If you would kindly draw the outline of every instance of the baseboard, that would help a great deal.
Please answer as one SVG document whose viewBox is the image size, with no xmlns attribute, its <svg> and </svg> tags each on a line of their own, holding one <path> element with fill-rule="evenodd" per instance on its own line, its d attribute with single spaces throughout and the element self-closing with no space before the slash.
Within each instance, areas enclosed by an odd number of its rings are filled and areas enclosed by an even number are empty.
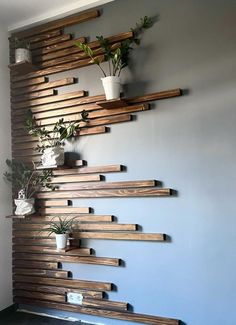
<svg viewBox="0 0 236 325">
<path fill-rule="evenodd" d="M 17 308 L 18 308 L 18 304 L 12 304 L 12 305 L 6 308 L 1 311 L 0 312 L 0 317 L 8 316 L 9 315 L 15 312 L 16 312 Z"/>
</svg>

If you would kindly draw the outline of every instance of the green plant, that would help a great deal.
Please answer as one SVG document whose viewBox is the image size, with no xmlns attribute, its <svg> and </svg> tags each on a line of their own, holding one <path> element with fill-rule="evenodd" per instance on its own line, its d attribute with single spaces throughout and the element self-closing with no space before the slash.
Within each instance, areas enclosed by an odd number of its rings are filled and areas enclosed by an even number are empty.
<svg viewBox="0 0 236 325">
<path fill-rule="evenodd" d="M 103 55 L 98 55 L 95 50 L 94 50 L 88 45 L 78 41 L 74 44 L 79 47 L 87 56 L 91 58 L 91 63 L 95 63 L 100 69 L 104 77 L 108 76 L 119 76 L 122 69 L 126 67 L 129 63 L 130 57 L 130 53 L 133 49 L 133 45 L 140 45 L 140 36 L 144 30 L 149 28 L 153 26 L 153 21 L 149 16 L 145 16 L 139 20 L 141 21 L 136 24 L 135 28 L 131 28 L 133 35 L 132 37 L 121 42 L 116 46 L 110 44 L 108 40 L 102 36 L 97 36 L 97 38 L 103 51 Z M 102 61 L 108 62 L 108 68 L 109 72 L 107 74 L 101 65 Z"/>
<path fill-rule="evenodd" d="M 30 42 L 26 40 L 20 39 L 17 38 L 17 36 L 14 40 L 15 47 L 16 49 L 19 48 L 30 49 Z"/>
<path fill-rule="evenodd" d="M 35 118 L 29 109 L 27 116 L 25 124 L 26 124 L 26 128 L 29 134 L 33 136 L 38 137 L 41 144 L 36 147 L 39 152 L 43 152 L 47 148 L 61 146 L 65 145 L 65 140 L 70 140 L 75 137 L 80 129 L 80 123 L 88 121 L 88 114 L 85 110 L 81 112 L 81 119 L 77 122 L 64 122 L 63 118 L 59 119 L 54 125 L 52 129 L 44 127 L 38 125 Z"/>
<path fill-rule="evenodd" d="M 43 188 L 48 188 L 46 189 L 54 190 L 55 188 L 50 182 L 52 175 L 52 171 L 46 169 L 41 172 L 35 170 L 35 168 L 31 169 L 23 163 L 15 160 L 11 160 L 7 159 L 6 163 L 11 172 L 5 172 L 3 175 L 5 180 L 12 183 L 14 189 L 18 192 L 21 190 L 23 190 L 26 198 L 30 198 L 38 191 Z"/>
<path fill-rule="evenodd" d="M 64 234 L 69 233 L 72 229 L 73 224 L 74 222 L 74 218 L 68 220 L 66 219 L 62 219 L 60 216 L 59 218 L 59 222 L 51 221 L 51 222 L 48 228 L 47 228 L 42 231 L 48 231 L 49 233 L 48 237 L 49 236 L 53 233 L 56 234 Z"/>
</svg>

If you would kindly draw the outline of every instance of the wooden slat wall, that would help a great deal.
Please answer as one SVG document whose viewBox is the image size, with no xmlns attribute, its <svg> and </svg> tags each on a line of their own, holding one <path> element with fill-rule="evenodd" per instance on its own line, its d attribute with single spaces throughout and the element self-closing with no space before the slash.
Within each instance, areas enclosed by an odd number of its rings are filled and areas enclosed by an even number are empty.
<svg viewBox="0 0 236 325">
<path fill-rule="evenodd" d="M 137 224 L 121 224 L 111 215 L 96 215 L 91 208 L 77 206 L 78 202 L 73 200 L 81 198 L 130 197 L 154 197 L 170 196 L 173 192 L 168 188 L 162 188 L 157 180 L 145 180 L 106 182 L 105 176 L 100 174 L 124 172 L 126 168 L 122 165 L 86 166 L 84 161 L 68 161 L 67 166 L 52 170 L 52 183 L 59 185 L 55 192 L 42 191 L 38 194 L 36 214 L 22 219 L 13 219 L 13 262 L 14 302 L 22 303 L 94 315 L 147 324 L 174 325 L 178 324 L 177 320 L 128 312 L 128 303 L 118 302 L 104 298 L 105 292 L 113 289 L 113 284 L 95 281 L 74 280 L 69 271 L 60 268 L 62 262 L 119 267 L 122 263 L 121 258 L 96 256 L 94 249 L 83 246 L 83 239 L 129 240 L 162 242 L 167 239 L 164 233 L 141 233 Z M 66 122 L 79 120 L 82 109 L 88 111 L 90 119 L 88 123 L 83 123 L 79 136 L 93 135 L 107 132 L 110 125 L 132 121 L 132 113 L 149 110 L 149 102 L 182 95 L 179 88 L 125 99 L 108 108 L 103 94 L 94 96 L 88 95 L 88 89 L 82 90 L 78 87 L 77 91 L 57 95 L 57 88 L 78 83 L 75 77 L 66 77 L 51 81 L 49 75 L 78 68 L 91 64 L 90 60 L 78 47 L 74 46 L 75 39 L 69 34 L 63 34 L 64 27 L 98 17 L 100 12 L 94 10 L 45 24 L 13 35 L 10 39 L 10 61 L 14 62 L 14 50 L 13 37 L 30 40 L 32 47 L 33 62 L 38 66 L 38 70 L 24 75 L 11 74 L 12 156 L 27 163 L 40 161 L 40 155 L 34 150 L 39 140 L 28 135 L 24 128 L 25 115 L 30 108 L 38 122 L 50 131 L 54 123 L 62 116 Z M 75 225 L 69 247 L 63 251 L 56 251 L 55 246 L 55 239 L 48 235 L 47 227 L 51 221 L 58 222 L 60 218 L 75 218 Z M 66 302 L 66 295 L 69 291 L 83 294 L 83 302 L 80 307 Z M 124 32 L 107 38 L 112 47 L 117 47 L 122 40 L 132 37 L 132 32 Z M 98 41 L 88 43 L 101 58 L 103 54 Z M 87 42 L 82 34 L 78 41 Z"/>
</svg>

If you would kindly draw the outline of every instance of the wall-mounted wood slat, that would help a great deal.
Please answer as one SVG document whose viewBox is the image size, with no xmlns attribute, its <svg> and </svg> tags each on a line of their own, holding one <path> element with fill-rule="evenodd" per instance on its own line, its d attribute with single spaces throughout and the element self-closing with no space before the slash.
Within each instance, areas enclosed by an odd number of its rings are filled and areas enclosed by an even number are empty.
<svg viewBox="0 0 236 325">
<path fill-rule="evenodd" d="M 45 33 L 51 32 L 51 31 L 60 29 L 65 27 L 84 22 L 97 17 L 99 16 L 99 11 L 97 10 L 92 10 L 87 12 L 64 18 L 47 23 L 30 29 L 14 33 L 10 36 L 14 37 L 23 38 L 27 38 Z"/>
<path fill-rule="evenodd" d="M 27 41 L 29 41 L 31 45 L 32 44 L 45 40 L 56 37 L 56 36 L 60 36 L 62 34 L 62 30 L 60 29 L 56 30 L 54 30 L 46 34 L 42 34 L 37 36 L 27 38 Z M 15 38 L 11 37 L 9 39 L 10 46 L 12 44 L 14 47 L 14 39 Z"/>
<path fill-rule="evenodd" d="M 66 48 L 62 50 L 58 50 L 57 52 L 45 54 L 35 58 L 35 62 L 39 63 L 40 62 L 44 62 L 44 61 L 56 59 L 60 57 L 64 57 L 69 56 L 72 54 L 74 54 L 82 52 L 80 48 L 75 46 L 75 39 L 74 42 L 68 42 L 68 48 Z M 132 37 L 134 33 L 130 32 L 124 32 L 126 33 L 122 33 L 115 35 L 106 38 L 110 44 L 116 43 Z M 100 45 L 99 41 L 93 41 L 88 43 L 88 44 L 93 50 L 100 47 Z"/>
<path fill-rule="evenodd" d="M 66 296 L 59 295 L 53 294 L 47 294 L 39 292 L 27 291 L 23 290 L 19 290 L 15 289 L 14 291 L 13 289 L 13 296 L 16 297 L 25 297 L 33 299 L 40 299 L 48 301 L 63 302 L 65 303 L 66 301 Z"/>
<path fill-rule="evenodd" d="M 138 322 L 138 323 L 154 325 L 179 325 L 179 321 L 175 319 L 168 318 L 155 316 L 151 316 L 147 315 L 128 312 L 113 311 L 102 309 L 95 309 L 82 307 L 77 305 L 57 303 L 51 302 L 47 302 L 39 300 L 35 300 L 27 298 L 15 298 L 14 302 L 19 303 L 40 306 L 48 308 L 52 308 L 67 311 L 74 312 L 96 316 L 112 318 L 128 321 Z"/>
<path fill-rule="evenodd" d="M 37 100 L 30 100 L 23 102 L 15 104 L 12 104 L 12 108 L 14 109 L 18 109 L 23 108 L 34 106 L 41 105 L 49 103 L 60 102 L 66 100 L 77 98 L 79 98 L 85 96 L 85 91 L 74 91 L 76 92 L 68 93 L 60 95 L 53 96 L 49 98 L 41 98 Z"/>
<path fill-rule="evenodd" d="M 66 207 L 72 204 L 71 200 L 53 200 L 45 201 L 46 200 L 38 202 L 38 206 L 43 207 L 50 207 L 57 206 L 55 207 L 60 206 Z"/>
<path fill-rule="evenodd" d="M 80 289 L 80 290 L 56 286 L 51 286 L 35 284 L 20 282 L 16 282 L 15 281 L 14 286 L 15 289 L 32 291 L 39 292 L 52 293 L 59 294 L 63 296 L 67 293 L 71 292 L 75 292 L 83 295 L 83 298 L 88 299 L 102 299 L 103 297 L 103 292 L 99 291 L 85 290 Z"/>
<path fill-rule="evenodd" d="M 19 259 L 38 261 L 42 261 L 63 262 L 73 263 L 84 264 L 102 265 L 111 266 L 116 266 L 116 267 L 120 265 L 120 259 L 114 258 L 99 257 L 91 256 L 79 256 L 59 255 L 48 255 L 21 253 L 13 253 L 13 257 Z"/>
<path fill-rule="evenodd" d="M 32 238 L 26 238 L 14 237 L 13 240 L 13 244 L 16 245 L 32 246 L 35 245 L 43 246 L 46 245 L 50 246 L 55 247 L 55 238 L 37 238 L 37 242 Z M 73 243 L 79 243 L 79 239 L 73 239 Z"/>
<path fill-rule="evenodd" d="M 45 198 L 69 198 L 73 199 L 80 198 L 94 198 L 117 197 L 150 197 L 167 196 L 171 195 L 171 190 L 167 188 L 162 188 L 158 189 L 154 188 L 147 188 L 149 189 L 143 188 L 136 188 L 138 189 L 134 189 L 104 190 L 97 190 L 75 191 L 60 191 L 40 193 L 37 194 L 37 197 L 42 199 Z"/>
<path fill-rule="evenodd" d="M 13 263 L 15 267 L 20 267 L 32 269 L 32 268 L 39 269 L 58 269 L 58 263 L 56 262 L 45 262 L 31 261 L 29 265 L 28 261 L 20 260 L 14 260 L 14 263 Z"/>
<path fill-rule="evenodd" d="M 21 96 L 21 95 L 30 93 L 34 92 L 38 92 L 44 90 L 53 88 L 57 88 L 74 84 L 77 82 L 77 79 L 73 77 L 67 77 L 69 78 L 65 78 L 54 81 L 49 82 L 31 86 L 26 87 L 14 90 L 11 91 L 11 95 L 14 96 Z"/>
<path fill-rule="evenodd" d="M 105 166 L 96 166 L 90 167 L 72 168 L 68 169 L 54 170 L 53 173 L 54 176 L 61 175 L 80 174 L 102 173 L 106 173 L 121 172 L 124 168 L 124 166 L 120 165 L 109 165 Z"/>
<path fill-rule="evenodd" d="M 68 271 L 58 270 L 51 270 L 45 269 L 47 270 L 39 269 L 34 269 L 24 268 L 14 267 L 13 270 L 13 274 L 22 275 L 38 276 L 47 277 L 53 277 L 58 278 L 67 279 L 69 275 L 69 273 Z"/>
<path fill-rule="evenodd" d="M 39 209 L 39 213 L 42 214 L 68 214 L 73 213 L 71 214 L 79 213 L 77 214 L 86 213 L 90 213 L 90 208 L 72 207 L 67 207 L 69 208 L 63 207 L 58 207 L 60 208 L 54 207 L 45 207 L 47 208 L 43 208 Z"/>
<path fill-rule="evenodd" d="M 12 99 L 12 103 L 16 103 L 21 102 L 27 100 L 32 100 L 45 97 L 55 96 L 57 93 L 57 91 L 53 89 L 47 89 L 49 90 L 45 90 L 37 92 L 32 93 L 29 95 L 24 95 L 16 97 Z"/>
<path fill-rule="evenodd" d="M 47 81 L 48 81 L 46 77 L 40 77 L 36 78 L 27 80 L 22 80 L 19 82 L 13 83 L 15 84 L 11 84 L 11 89 L 15 89 L 24 88 L 29 86 L 43 84 L 43 83 L 47 83 Z"/>
<path fill-rule="evenodd" d="M 51 179 L 51 183 L 55 184 L 62 183 L 79 182 L 90 182 L 99 181 L 102 179 L 102 175 L 96 174 L 92 175 L 75 175 L 59 176 L 55 176 Z"/>
<path fill-rule="evenodd" d="M 28 276 L 14 275 L 14 281 L 19 282 L 29 283 L 36 284 L 51 286 L 66 287 L 64 288 L 79 289 L 105 291 L 111 291 L 112 289 L 112 284 L 107 282 L 90 281 L 84 280 L 66 279 L 44 278 Z"/>
<path fill-rule="evenodd" d="M 66 255 L 87 256 L 91 255 L 91 249 L 87 248 L 78 248 L 72 249 L 67 252 L 63 253 L 61 251 L 57 251 L 57 249 L 53 247 L 39 246 L 22 246 L 14 245 L 13 247 L 13 251 L 16 252 L 24 252 L 46 254 L 50 254 L 61 255 L 65 254 Z"/>
<path fill-rule="evenodd" d="M 82 239 L 97 239 L 118 240 L 129 240 L 140 241 L 138 240 L 145 241 L 164 241 L 165 239 L 165 234 L 160 234 L 156 233 L 152 234 L 146 233 L 121 233 L 101 232 L 81 232 L 77 234 L 76 233 L 72 236 Z"/>
<path fill-rule="evenodd" d="M 51 45 L 57 44 L 66 41 L 71 40 L 72 36 L 73 35 L 67 34 L 62 34 L 64 35 L 57 36 L 49 39 L 43 40 L 39 42 L 31 44 L 30 48 L 34 55 L 34 50 L 37 49 L 39 49 L 50 46 Z"/>
</svg>

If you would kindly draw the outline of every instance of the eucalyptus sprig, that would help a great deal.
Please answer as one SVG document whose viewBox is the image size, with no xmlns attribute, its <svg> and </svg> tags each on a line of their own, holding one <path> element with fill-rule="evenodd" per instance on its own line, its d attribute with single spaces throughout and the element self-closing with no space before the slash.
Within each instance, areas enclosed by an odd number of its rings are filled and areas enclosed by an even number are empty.
<svg viewBox="0 0 236 325">
<path fill-rule="evenodd" d="M 88 114 L 84 109 L 81 113 L 81 118 L 79 121 L 69 122 L 65 122 L 63 118 L 60 119 L 56 122 L 51 130 L 48 128 L 38 125 L 36 119 L 33 115 L 29 109 L 26 119 L 25 123 L 26 129 L 30 135 L 34 136 L 39 138 L 40 144 L 36 148 L 39 152 L 43 152 L 46 148 L 62 146 L 64 145 L 66 140 L 70 140 L 75 137 L 80 129 L 80 122 L 88 122 Z"/>
<path fill-rule="evenodd" d="M 130 57 L 130 53 L 133 49 L 133 45 L 140 45 L 141 40 L 140 37 L 144 30 L 145 30 L 153 26 L 153 20 L 147 16 L 142 17 L 144 18 L 140 18 L 140 22 L 138 22 L 134 28 L 131 28 L 133 35 L 131 38 L 121 41 L 118 47 L 115 47 L 108 42 L 110 41 L 102 36 L 96 36 L 97 39 L 103 51 L 103 55 L 98 55 L 96 50 L 92 50 L 91 46 L 78 41 L 74 44 L 81 49 L 91 60 L 90 62 L 97 65 L 101 71 L 104 77 L 108 76 L 120 76 L 121 70 L 125 68 L 129 63 Z M 108 73 L 104 70 L 101 64 L 103 61 L 108 62 Z"/>
</svg>

